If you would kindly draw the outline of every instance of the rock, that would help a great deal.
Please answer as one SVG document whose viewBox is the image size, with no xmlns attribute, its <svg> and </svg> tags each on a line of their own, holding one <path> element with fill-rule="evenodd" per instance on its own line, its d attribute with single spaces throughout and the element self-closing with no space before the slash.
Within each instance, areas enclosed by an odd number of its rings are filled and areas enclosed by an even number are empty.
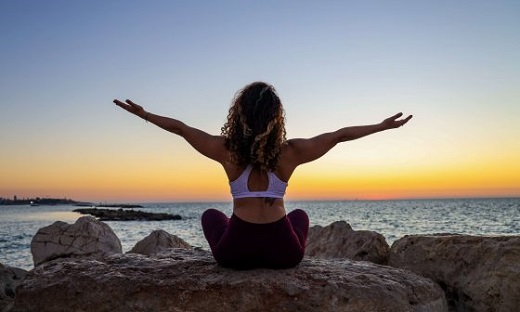
<svg viewBox="0 0 520 312">
<path fill-rule="evenodd" d="M 59 258 L 73 258 L 96 257 L 101 257 L 116 253 L 122 253 L 122 247 L 119 239 L 108 225 L 91 217 L 81 217 L 72 225 L 64 222 L 58 221 L 49 226 L 39 229 L 31 242 L 31 251 L 35 266 L 48 261 Z"/>
<path fill-rule="evenodd" d="M 5 312 L 10 310 L 14 302 L 15 295 L 15 291 L 18 285 L 22 282 L 26 274 L 28 272 L 22 269 L 5 266 L 0 263 L 0 312 Z"/>
<path fill-rule="evenodd" d="M 447 304 L 441 288 L 431 280 L 403 270 L 360 261 L 338 260 L 305 259 L 297 268 L 282 270 L 259 269 L 244 271 L 227 269 L 217 265 L 209 252 L 200 250 L 172 249 L 153 258 L 137 254 L 115 254 L 99 260 L 85 259 L 70 259 L 66 262 L 52 261 L 33 269 L 18 288 L 13 311 L 85 311 L 211 311 L 215 312 L 224 311 L 376 311 L 447 311 Z"/>
<path fill-rule="evenodd" d="M 434 280 L 445 290 L 448 302 L 452 310 L 461 311 L 518 311 L 520 304 L 520 236 L 486 237 L 447 234 L 423 236 L 417 235 L 404 237 L 394 242 L 391 248 L 389 263 L 392 266 L 409 270 Z"/>
<path fill-rule="evenodd" d="M 372 231 L 355 231 L 349 224 L 344 221 L 337 221 L 325 227 L 319 226 L 314 226 L 309 229 L 306 251 L 306 256 L 310 257 L 330 259 L 337 258 L 345 258 L 353 260 L 359 260 L 368 261 L 379 264 L 386 264 L 388 260 L 389 246 L 383 235 Z"/>
<path fill-rule="evenodd" d="M 179 215 L 174 215 L 166 213 L 155 213 L 145 212 L 138 210 L 110 209 L 86 208 L 79 208 L 72 211 L 84 214 L 88 214 L 97 217 L 101 221 L 152 221 L 175 220 L 180 220 L 183 218 Z"/>
<path fill-rule="evenodd" d="M 137 243 L 128 253 L 135 253 L 150 256 L 152 256 L 171 248 L 180 248 L 191 249 L 191 246 L 186 242 L 180 238 L 174 235 L 170 234 L 163 230 L 155 230 L 148 236 L 142 240 Z"/>
</svg>

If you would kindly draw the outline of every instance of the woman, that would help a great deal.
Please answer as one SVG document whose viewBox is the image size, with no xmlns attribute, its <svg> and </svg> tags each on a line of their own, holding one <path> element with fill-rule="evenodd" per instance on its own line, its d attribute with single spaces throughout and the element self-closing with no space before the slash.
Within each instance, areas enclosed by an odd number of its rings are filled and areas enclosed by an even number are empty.
<svg viewBox="0 0 520 312">
<path fill-rule="evenodd" d="M 338 143 L 356 139 L 378 132 L 402 126 L 411 119 L 411 115 L 404 119 L 399 119 L 403 113 L 396 114 L 377 124 L 342 128 L 334 132 L 326 133 L 307 139 L 296 139 L 286 140 L 283 109 L 282 104 L 274 88 L 270 85 L 263 82 L 254 82 L 237 93 L 230 108 L 226 124 L 222 128 L 221 135 L 212 135 L 187 125 L 178 120 L 153 114 L 129 100 L 125 102 L 114 100 L 115 104 L 132 113 L 166 130 L 181 136 L 197 151 L 222 165 L 229 181 L 233 200 L 233 215 L 229 218 L 218 210 L 210 209 L 204 212 L 201 220 L 204 233 L 216 261 L 223 266 L 241 269 L 261 267 L 274 268 L 286 268 L 293 267 L 300 263 L 304 255 L 309 222 L 305 211 L 297 209 L 286 215 L 283 198 L 290 178 L 294 171 L 299 165 L 316 160 L 325 154 Z"/>
</svg>

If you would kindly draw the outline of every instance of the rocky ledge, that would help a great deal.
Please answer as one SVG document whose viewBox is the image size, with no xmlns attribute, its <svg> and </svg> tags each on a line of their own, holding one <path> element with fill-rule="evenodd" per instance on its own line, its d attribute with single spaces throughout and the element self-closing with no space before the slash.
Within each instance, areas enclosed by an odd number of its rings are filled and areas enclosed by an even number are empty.
<svg viewBox="0 0 520 312">
<path fill-rule="evenodd" d="M 389 265 L 405 269 L 429 278 L 437 282 L 445 291 L 450 307 L 455 311 L 520 311 L 520 237 L 513 236 L 490 237 L 447 234 L 437 234 L 435 235 L 412 235 L 401 238 L 392 245 L 389 258 Z"/>
<path fill-rule="evenodd" d="M 0 263 L 0 311 L 3 312 L 9 311 L 12 307 L 15 297 L 16 289 L 23 281 L 28 271 L 22 269 L 5 266 Z"/>
<path fill-rule="evenodd" d="M 10 311 L 15 301 L 13 311 L 368 311 L 512 311 L 517 311 L 520 304 L 520 236 L 486 237 L 446 234 L 406 236 L 395 242 L 390 249 L 377 233 L 366 231 L 355 231 L 345 222 L 336 222 L 326 227 L 312 227 L 309 232 L 307 255 L 297 268 L 282 270 L 259 269 L 247 271 L 235 271 L 218 266 L 209 252 L 193 248 L 181 238 L 158 229 L 136 244 L 128 254 L 122 254 L 120 241 L 107 224 L 92 217 L 81 217 L 73 225 L 57 222 L 38 231 L 30 245 L 36 267 L 27 274 L 14 268 L 0 269 L 0 312 Z M 384 266 L 372 262 L 389 264 Z"/>
<path fill-rule="evenodd" d="M 97 217 L 101 221 L 152 221 L 175 220 L 180 220 L 183 218 L 179 215 L 175 215 L 164 213 L 155 213 L 145 212 L 138 210 L 113 209 L 87 208 L 79 208 L 72 211 L 84 214 L 88 214 Z"/>
<path fill-rule="evenodd" d="M 56 260 L 43 264 L 30 271 L 22 285 L 18 287 L 13 311 L 191 311 L 398 311 L 448 311 L 443 290 L 433 281 L 403 270 L 369 263 L 346 260 L 305 259 L 297 268 L 282 270 L 259 269 L 247 271 L 240 271 L 223 268 L 216 264 L 209 252 L 190 249 L 171 249 L 152 258 L 138 254 L 116 254 L 100 259 L 71 259 L 65 262 Z"/>
</svg>

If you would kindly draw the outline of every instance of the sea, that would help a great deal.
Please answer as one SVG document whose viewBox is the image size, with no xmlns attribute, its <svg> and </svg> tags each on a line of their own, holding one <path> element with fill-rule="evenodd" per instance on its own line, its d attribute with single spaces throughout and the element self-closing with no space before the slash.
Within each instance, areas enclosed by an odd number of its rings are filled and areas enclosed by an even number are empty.
<svg viewBox="0 0 520 312">
<path fill-rule="evenodd" d="M 394 200 L 302 201 L 289 201 L 285 203 L 288 212 L 298 208 L 305 210 L 310 217 L 310 226 L 326 226 L 336 221 L 343 220 L 350 224 L 354 230 L 366 230 L 375 231 L 382 234 L 390 245 L 396 240 L 406 235 L 417 234 L 450 233 L 487 236 L 520 235 L 520 198 L 475 198 L 473 199 L 440 199 Z M 34 267 L 30 250 L 30 243 L 37 230 L 58 221 L 73 223 L 82 215 L 72 211 L 78 207 L 71 205 L 39 206 L 20 205 L 0 205 L 0 264 L 29 270 Z M 183 220 L 159 221 L 110 221 L 106 222 L 121 240 L 123 252 L 127 252 L 138 242 L 157 229 L 162 229 L 181 238 L 193 246 L 210 250 L 202 232 L 200 218 L 205 210 L 211 208 L 219 209 L 229 216 L 232 212 L 231 203 L 214 202 L 216 203 L 202 202 L 204 203 L 140 203 L 144 207 L 135 209 L 150 212 L 163 212 L 180 215 Z"/>
</svg>

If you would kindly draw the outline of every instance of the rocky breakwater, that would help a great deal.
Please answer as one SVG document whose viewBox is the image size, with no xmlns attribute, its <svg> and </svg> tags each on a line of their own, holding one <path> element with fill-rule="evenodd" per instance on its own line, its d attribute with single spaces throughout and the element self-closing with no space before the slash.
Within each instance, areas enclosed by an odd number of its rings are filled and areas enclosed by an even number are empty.
<svg viewBox="0 0 520 312">
<path fill-rule="evenodd" d="M 101 221 L 152 221 L 175 220 L 180 220 L 183 218 L 179 215 L 175 215 L 166 213 L 156 213 L 146 212 L 138 210 L 116 209 L 92 208 L 79 208 L 72 211 L 84 214 L 88 214 L 98 218 Z"/>
<path fill-rule="evenodd" d="M 428 236 L 422 235 L 405 236 L 394 243 L 391 248 L 389 265 L 411 271 L 434 280 L 445 290 L 451 311 L 520 311 L 520 236 L 487 237 L 460 235 L 446 235 L 440 234 Z"/>
<path fill-rule="evenodd" d="M 306 257 L 298 267 L 285 270 L 260 269 L 240 271 L 223 268 L 218 265 L 208 251 L 190 248 L 185 242 L 180 242 L 181 248 L 176 248 L 179 242 L 164 231 L 158 231 L 137 244 L 133 251 L 150 255 L 114 253 L 100 257 L 62 258 L 42 263 L 29 272 L 21 285 L 17 288 L 13 311 L 262 311 L 447 311 L 447 303 L 442 289 L 431 280 L 401 269 L 374 264 L 369 262 L 344 259 L 325 260 Z M 89 217 L 85 221 L 93 223 L 101 222 Z M 59 237 L 52 240 L 60 241 Z"/>
</svg>

